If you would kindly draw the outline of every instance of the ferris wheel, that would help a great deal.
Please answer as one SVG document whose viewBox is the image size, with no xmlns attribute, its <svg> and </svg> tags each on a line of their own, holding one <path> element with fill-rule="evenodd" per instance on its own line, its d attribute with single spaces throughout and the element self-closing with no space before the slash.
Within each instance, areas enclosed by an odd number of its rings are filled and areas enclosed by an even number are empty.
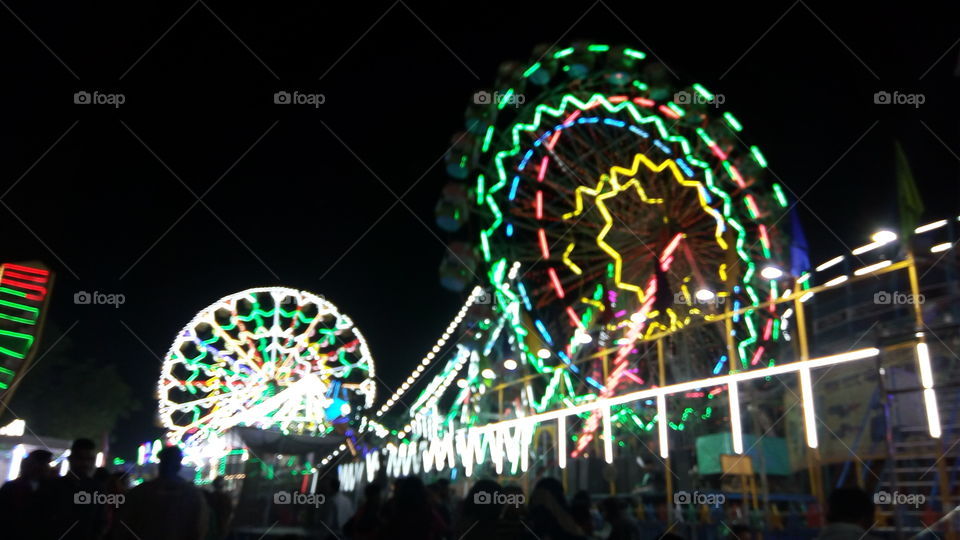
<svg viewBox="0 0 960 540">
<path fill-rule="evenodd" d="M 762 151 L 744 142 L 743 126 L 734 115 L 721 109 L 724 99 L 699 84 L 679 85 L 664 66 L 645 61 L 646 54 L 635 49 L 582 42 L 566 48 L 539 48 L 527 64 L 504 64 L 494 92 L 478 92 L 467 112 L 467 129 L 447 157 L 450 175 L 468 185 L 471 220 L 464 218 L 461 200 L 450 196 L 438 206 L 438 221 L 457 231 L 456 223 L 475 224 L 475 245 L 499 311 L 510 321 L 517 357 L 527 372 L 543 375 L 540 396 L 521 395 L 528 409 L 538 411 L 657 384 L 692 380 L 727 371 L 766 367 L 775 361 L 782 314 L 768 301 L 781 293 L 784 262 L 778 223 L 788 205 L 780 185 L 770 180 Z M 688 393 L 692 404 L 673 425 L 692 415 L 710 417 L 706 404 L 721 388 Z M 666 381 L 660 379 L 654 341 L 665 339 Z M 653 412 L 631 411 L 640 426 L 653 422 Z M 734 312 L 730 326 L 708 323 L 723 312 Z M 591 418 L 585 430 L 595 429 L 596 418 Z"/>
<path fill-rule="evenodd" d="M 233 426 L 248 426 L 284 432 L 322 436 L 346 425 L 355 414 L 372 406 L 375 398 L 374 363 L 364 337 L 350 318 L 325 299 L 308 292 L 282 287 L 268 287 L 245 290 L 222 298 L 201 311 L 180 331 L 165 358 L 159 383 L 159 415 L 172 443 L 195 446 L 219 437 Z"/>
</svg>

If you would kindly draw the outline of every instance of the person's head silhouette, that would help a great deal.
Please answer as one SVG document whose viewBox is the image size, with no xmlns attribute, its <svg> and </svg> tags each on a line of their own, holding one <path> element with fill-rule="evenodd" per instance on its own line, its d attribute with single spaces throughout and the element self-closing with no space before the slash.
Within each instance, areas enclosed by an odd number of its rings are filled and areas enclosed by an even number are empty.
<svg viewBox="0 0 960 540">
<path fill-rule="evenodd" d="M 70 473 L 78 478 L 91 478 L 94 474 L 96 462 L 96 445 L 92 440 L 85 438 L 81 438 L 73 441 L 68 459 Z"/>
<path fill-rule="evenodd" d="M 182 461 L 183 455 L 180 449 L 175 446 L 168 446 L 161 450 L 157 455 L 159 460 L 158 471 L 158 476 L 165 479 L 176 478 L 182 466 Z"/>
<path fill-rule="evenodd" d="M 27 457 L 22 460 L 20 468 L 20 477 L 32 481 L 36 481 L 41 480 L 49 476 L 51 472 L 50 463 L 52 456 L 52 452 L 45 450 L 39 449 L 31 452 Z"/>
</svg>

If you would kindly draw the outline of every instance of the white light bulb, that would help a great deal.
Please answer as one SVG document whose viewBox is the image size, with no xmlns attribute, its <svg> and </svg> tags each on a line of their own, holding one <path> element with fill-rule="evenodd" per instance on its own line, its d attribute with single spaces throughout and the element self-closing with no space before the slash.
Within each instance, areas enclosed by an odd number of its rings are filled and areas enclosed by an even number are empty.
<svg viewBox="0 0 960 540">
<path fill-rule="evenodd" d="M 518 365 L 516 361 L 512 359 L 506 359 L 503 363 L 504 368 L 507 370 L 512 371 L 516 369 Z"/>
<path fill-rule="evenodd" d="M 715 293 L 708 289 L 700 289 L 696 291 L 695 296 L 699 301 L 704 302 L 709 302 L 715 298 Z"/>
<path fill-rule="evenodd" d="M 879 243 L 884 244 L 891 242 L 897 239 L 897 235 L 893 232 L 888 230 L 880 230 L 872 235 L 871 239 L 875 242 Z"/>
<path fill-rule="evenodd" d="M 774 266 L 765 266 L 761 271 L 761 276 L 766 279 L 771 280 L 778 279 L 783 276 L 783 271 L 778 268 Z"/>
<path fill-rule="evenodd" d="M 537 356 L 542 359 L 547 359 L 551 356 L 551 352 L 547 349 L 546 348 L 542 348 L 537 351 Z"/>
</svg>

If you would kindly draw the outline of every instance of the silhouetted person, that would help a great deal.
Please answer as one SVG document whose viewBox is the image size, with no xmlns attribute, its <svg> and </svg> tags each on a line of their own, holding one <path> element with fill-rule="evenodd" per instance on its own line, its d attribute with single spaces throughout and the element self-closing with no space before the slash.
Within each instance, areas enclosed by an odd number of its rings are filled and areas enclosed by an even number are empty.
<svg viewBox="0 0 960 540">
<path fill-rule="evenodd" d="M 120 508 L 119 520 L 113 529 L 115 539 L 135 540 L 204 540 L 208 529 L 209 511 L 203 493 L 196 486 L 180 477 L 182 454 L 178 447 L 165 447 L 158 454 L 159 461 L 157 478 L 143 483 L 131 490 Z"/>
<path fill-rule="evenodd" d="M 591 511 L 592 507 L 592 503 L 589 492 L 585 490 L 579 490 L 572 498 L 570 508 L 571 514 L 577 524 L 588 537 L 592 537 L 593 533 L 593 517 Z"/>
<path fill-rule="evenodd" d="M 388 504 L 386 519 L 379 538 L 386 540 L 392 540 L 399 537 L 423 540 L 435 540 L 445 537 L 448 531 L 442 518 L 430 502 L 429 494 L 423 483 L 418 477 L 411 476 L 399 479 L 396 483 L 393 496 Z"/>
<path fill-rule="evenodd" d="M 637 521 L 624 510 L 625 502 L 613 497 L 609 497 L 600 503 L 600 509 L 604 519 L 610 526 L 610 531 L 607 537 L 608 540 L 640 540 L 641 536 L 641 530 Z"/>
<path fill-rule="evenodd" d="M 34 450 L 21 461 L 19 475 L 16 479 L 6 482 L 0 489 L 0 521 L 3 525 L 4 531 L 3 536 L 12 540 L 17 540 L 35 537 L 37 533 L 36 528 L 43 511 L 38 500 L 38 493 L 41 483 L 47 482 L 52 474 L 52 470 L 49 465 L 52 457 L 51 451 L 43 450 Z"/>
<path fill-rule="evenodd" d="M 120 471 L 109 472 L 103 483 L 104 490 L 107 494 L 114 495 L 113 501 L 118 501 L 125 500 L 127 489 L 127 473 Z M 107 530 L 112 531 L 115 525 L 118 526 L 119 505 L 106 504 L 107 518 Z"/>
<path fill-rule="evenodd" d="M 224 489 L 224 483 L 222 477 L 217 477 L 211 483 L 211 491 L 204 492 L 210 511 L 211 522 L 209 536 L 211 538 L 221 539 L 226 537 L 229 532 L 232 519 L 233 509 L 233 505 L 231 497 Z"/>
<path fill-rule="evenodd" d="M 108 526 L 104 486 L 93 480 L 96 458 L 96 446 L 93 440 L 83 438 L 74 440 L 68 457 L 69 469 L 63 477 L 55 477 L 46 483 L 42 483 L 38 491 L 38 498 L 43 506 L 45 516 L 38 525 L 44 532 L 38 537 L 59 540 L 99 540 L 105 536 Z"/>
<path fill-rule="evenodd" d="M 464 499 L 455 532 L 455 537 L 462 539 L 489 539 L 495 535 L 497 522 L 501 513 L 503 496 L 501 488 L 497 482 L 487 479 L 481 479 L 474 484 Z"/>
<path fill-rule="evenodd" d="M 875 510 L 874 503 L 870 495 L 858 488 L 840 488 L 833 491 L 828 498 L 826 519 L 827 523 L 818 537 L 819 540 L 871 540 L 877 538 L 866 534 L 875 524 Z"/>
<path fill-rule="evenodd" d="M 529 516 L 533 533 L 540 538 L 550 538 L 555 540 L 581 539 L 586 537 L 571 515 L 564 495 L 562 483 L 558 479 L 548 477 L 540 480 L 536 485 L 529 501 Z"/>
<path fill-rule="evenodd" d="M 496 540 L 532 540 L 536 538 L 526 525 L 527 519 L 527 513 L 526 498 L 521 487 L 512 483 L 501 488 L 504 495 L 504 503 L 501 509 L 500 517 L 497 522 L 496 533 Z"/>
<path fill-rule="evenodd" d="M 322 531 L 321 538 L 329 538 L 338 539 L 344 537 L 343 528 L 355 512 L 352 501 L 340 491 L 340 481 L 336 478 L 331 478 L 329 484 L 329 493 L 324 501 L 325 517 L 323 521 L 326 529 Z"/>
<path fill-rule="evenodd" d="M 434 505 L 441 517 L 444 521 L 448 529 L 452 530 L 453 526 L 453 516 L 454 510 L 452 500 L 450 493 L 450 482 L 446 479 L 439 479 L 432 483 L 428 488 L 433 500 Z"/>
<path fill-rule="evenodd" d="M 365 487 L 364 494 L 364 501 L 352 518 L 344 526 L 344 531 L 350 540 L 375 540 L 383 527 L 382 508 L 382 486 L 377 482 L 372 482 Z"/>
</svg>

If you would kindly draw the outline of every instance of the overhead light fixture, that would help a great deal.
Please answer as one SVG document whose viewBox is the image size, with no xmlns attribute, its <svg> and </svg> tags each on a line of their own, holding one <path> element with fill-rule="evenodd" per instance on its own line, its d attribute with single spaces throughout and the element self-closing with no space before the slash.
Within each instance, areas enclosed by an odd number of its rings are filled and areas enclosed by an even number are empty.
<svg viewBox="0 0 960 540">
<path fill-rule="evenodd" d="M 492 370 L 493 369 L 487 368 L 483 370 L 482 369 L 481 375 L 483 378 L 488 379 L 495 379 L 496 377 L 496 373 Z"/>
<path fill-rule="evenodd" d="M 871 273 L 888 266 L 892 265 L 892 261 L 888 260 L 885 260 L 878 263 L 873 264 L 859 269 L 854 272 L 855 276 L 859 276 Z"/>
<path fill-rule="evenodd" d="M 542 348 L 537 351 L 537 356 L 542 359 L 548 359 L 551 355 L 550 349 Z"/>
<path fill-rule="evenodd" d="M 698 289 L 695 294 L 696 299 L 702 302 L 708 302 L 714 299 L 716 295 L 714 292 L 708 289 Z"/>
<path fill-rule="evenodd" d="M 935 245 L 930 248 L 931 253 L 937 253 L 945 251 L 950 249 L 953 244 L 949 242 Z"/>
<path fill-rule="evenodd" d="M 897 234 L 891 231 L 887 230 L 881 230 L 871 235 L 871 240 L 878 243 L 884 244 L 889 243 L 897 239 Z"/>
<path fill-rule="evenodd" d="M 783 276 L 783 271 L 775 266 L 765 266 L 761 271 L 761 276 L 768 280 L 773 280 L 778 279 Z"/>
<path fill-rule="evenodd" d="M 827 261 L 816 267 L 815 271 L 821 272 L 829 268 L 838 264 L 844 260 L 844 256 L 841 255 Z"/>
<path fill-rule="evenodd" d="M 517 362 L 515 360 L 511 359 L 508 359 L 504 360 L 503 365 L 504 369 L 511 371 L 515 370 L 518 366 Z"/>
<path fill-rule="evenodd" d="M 824 283 L 824 287 L 831 287 L 845 282 L 849 279 L 847 275 L 843 275 L 832 279 Z"/>
<path fill-rule="evenodd" d="M 919 234 L 942 227 L 947 225 L 948 221 L 944 219 L 921 226 L 917 227 L 914 232 L 915 234 Z"/>
</svg>

